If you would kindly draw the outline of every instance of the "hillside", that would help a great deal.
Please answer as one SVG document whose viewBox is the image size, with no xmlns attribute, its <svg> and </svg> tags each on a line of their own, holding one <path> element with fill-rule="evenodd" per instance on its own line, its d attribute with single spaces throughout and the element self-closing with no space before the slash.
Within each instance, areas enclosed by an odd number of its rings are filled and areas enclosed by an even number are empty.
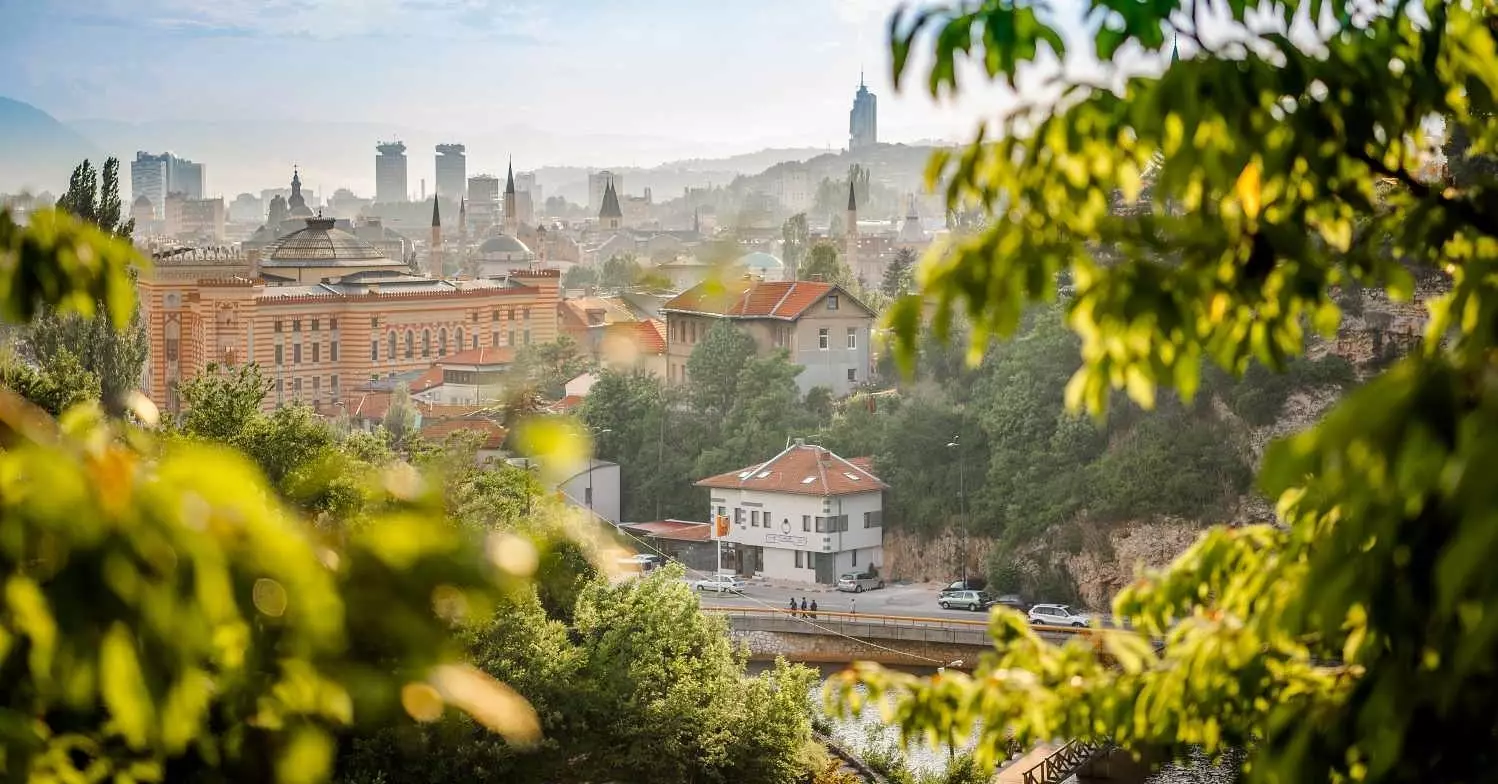
<svg viewBox="0 0 1498 784">
<path fill-rule="evenodd" d="M 59 192 L 66 187 L 69 173 L 84 158 L 102 158 L 100 150 L 86 138 L 41 110 L 24 102 L 0 97 L 0 193 L 27 190 L 38 192 L 45 190 Z"/>
</svg>

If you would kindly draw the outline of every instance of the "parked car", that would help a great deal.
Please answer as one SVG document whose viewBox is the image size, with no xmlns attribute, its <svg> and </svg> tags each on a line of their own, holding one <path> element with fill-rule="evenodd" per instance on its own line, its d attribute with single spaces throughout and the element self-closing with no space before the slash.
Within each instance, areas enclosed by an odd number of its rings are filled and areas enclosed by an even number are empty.
<svg viewBox="0 0 1498 784">
<path fill-rule="evenodd" d="M 1016 610 L 1020 612 L 1028 612 L 1031 606 L 1019 596 L 1011 594 L 1012 595 L 999 595 L 992 604 Z"/>
<path fill-rule="evenodd" d="M 982 578 L 966 578 L 968 579 L 955 581 L 950 584 L 941 590 L 941 596 L 945 597 L 956 592 L 969 590 L 976 591 L 983 591 L 986 587 L 986 580 Z"/>
<path fill-rule="evenodd" d="M 879 575 L 869 574 L 848 573 L 840 576 L 836 585 L 837 590 L 856 593 L 885 587 L 885 583 Z"/>
<path fill-rule="evenodd" d="M 1074 612 L 1069 606 L 1057 604 L 1038 604 L 1030 608 L 1028 615 L 1030 623 L 1038 625 L 1084 627 L 1091 623 L 1091 616 L 1087 614 Z"/>
<path fill-rule="evenodd" d="M 957 590 L 948 595 L 944 595 L 939 598 L 939 605 L 944 609 L 967 609 L 973 611 L 980 611 L 986 609 L 992 605 L 992 599 L 980 591 L 972 590 Z"/>
<path fill-rule="evenodd" d="M 657 554 L 639 553 L 620 560 L 621 565 L 630 564 L 636 565 L 643 571 L 650 571 L 665 565 L 668 561 L 662 556 Z"/>
<path fill-rule="evenodd" d="M 708 591 L 736 593 L 742 593 L 746 586 L 745 582 L 736 577 L 723 575 L 719 575 L 696 581 L 693 586 L 696 591 Z"/>
</svg>

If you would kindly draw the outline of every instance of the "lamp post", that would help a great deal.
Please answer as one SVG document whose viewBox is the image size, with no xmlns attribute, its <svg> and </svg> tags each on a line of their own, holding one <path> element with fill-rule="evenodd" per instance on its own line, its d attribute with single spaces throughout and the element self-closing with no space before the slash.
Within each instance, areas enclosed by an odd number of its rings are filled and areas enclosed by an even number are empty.
<svg viewBox="0 0 1498 784">
<path fill-rule="evenodd" d="M 594 454 L 590 454 L 589 458 L 588 475 L 587 504 L 591 517 L 597 516 L 594 511 L 593 496 L 593 477 L 596 466 L 596 458 Z M 608 428 L 596 429 L 590 429 L 590 433 L 596 436 L 612 433 L 612 430 Z"/>
<path fill-rule="evenodd" d="M 965 453 L 960 447 L 959 436 L 954 436 L 951 442 L 947 443 L 945 447 L 957 450 L 959 477 L 959 515 L 961 519 L 961 525 L 962 543 L 960 556 L 961 560 L 961 578 L 965 587 L 967 580 L 966 570 L 967 538 L 968 533 L 967 508 L 965 494 Z"/>
</svg>

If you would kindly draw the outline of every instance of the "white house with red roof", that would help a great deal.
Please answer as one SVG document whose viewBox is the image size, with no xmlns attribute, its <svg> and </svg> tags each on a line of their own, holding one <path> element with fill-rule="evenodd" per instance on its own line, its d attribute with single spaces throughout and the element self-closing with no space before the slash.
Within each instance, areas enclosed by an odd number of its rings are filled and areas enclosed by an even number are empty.
<svg viewBox="0 0 1498 784">
<path fill-rule="evenodd" d="M 834 584 L 839 574 L 868 571 L 883 564 L 882 499 L 886 485 L 871 473 L 868 459 L 845 459 L 826 449 L 797 439 L 792 445 L 766 462 L 698 481 L 695 486 L 708 488 L 713 539 L 735 554 L 738 571 L 746 575 L 759 574 L 767 578 L 808 583 Z"/>
<path fill-rule="evenodd" d="M 668 383 L 686 383 L 688 358 L 715 323 L 728 319 L 752 337 L 762 356 L 777 350 L 788 350 L 791 361 L 805 368 L 796 380 L 802 394 L 817 386 L 830 388 L 836 396 L 846 395 L 868 380 L 872 369 L 870 341 L 875 313 L 848 292 L 834 284 L 816 281 L 767 281 L 751 278 L 733 281 L 708 280 L 666 302 L 661 308 L 666 320 L 666 370 Z"/>
</svg>

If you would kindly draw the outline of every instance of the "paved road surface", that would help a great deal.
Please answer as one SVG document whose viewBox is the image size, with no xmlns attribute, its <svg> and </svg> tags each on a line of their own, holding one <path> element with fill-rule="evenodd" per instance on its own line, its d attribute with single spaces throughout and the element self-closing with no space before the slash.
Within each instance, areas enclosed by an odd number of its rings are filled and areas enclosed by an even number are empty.
<svg viewBox="0 0 1498 784">
<path fill-rule="evenodd" d="M 846 612 L 853 610 L 875 614 L 972 620 L 982 619 L 985 615 L 964 610 L 946 610 L 937 605 L 940 586 L 935 584 L 890 585 L 883 589 L 870 590 L 857 594 L 837 591 L 823 587 L 810 588 L 773 585 L 751 582 L 742 596 L 706 592 L 702 593 L 702 605 L 709 606 L 788 608 L 791 597 L 817 602 L 819 610 Z"/>
</svg>

